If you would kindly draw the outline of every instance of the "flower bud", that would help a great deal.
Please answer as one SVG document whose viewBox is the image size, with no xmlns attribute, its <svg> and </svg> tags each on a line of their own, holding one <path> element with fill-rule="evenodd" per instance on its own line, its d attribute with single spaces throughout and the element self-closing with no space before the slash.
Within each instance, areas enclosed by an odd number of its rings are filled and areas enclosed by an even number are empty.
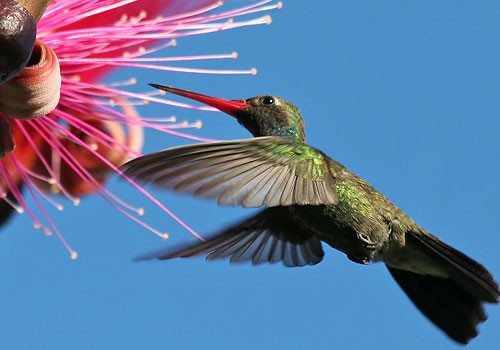
<svg viewBox="0 0 500 350">
<path fill-rule="evenodd" d="M 60 97 L 61 77 L 59 63 L 56 55 L 52 49 L 41 41 L 37 40 L 34 47 L 31 59 L 27 66 L 12 79 L 0 86 L 0 112 L 13 118 L 20 119 L 31 119 L 46 115 L 52 111 L 57 105 Z"/>
<path fill-rule="evenodd" d="M 36 23 L 34 18 L 30 12 L 18 2 L 13 0 L 0 0 L 0 85 L 13 77 L 26 66 L 31 55 L 36 36 Z"/>
</svg>

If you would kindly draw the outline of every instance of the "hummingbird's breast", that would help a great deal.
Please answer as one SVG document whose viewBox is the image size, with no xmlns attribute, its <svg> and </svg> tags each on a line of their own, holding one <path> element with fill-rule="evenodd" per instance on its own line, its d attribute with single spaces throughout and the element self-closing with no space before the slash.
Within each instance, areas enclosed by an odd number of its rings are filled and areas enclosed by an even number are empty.
<svg viewBox="0 0 500 350">
<path fill-rule="evenodd" d="M 343 252 L 353 261 L 364 264 L 374 261 L 383 260 L 383 254 L 395 240 L 404 239 L 404 233 L 406 216 L 383 195 L 363 180 L 349 172 L 349 176 L 340 179 L 337 184 L 337 190 L 339 201 L 338 205 L 302 206 L 296 205 L 291 207 L 292 216 L 298 225 L 308 232 L 316 235 L 323 241 L 334 248 Z M 398 225 L 397 230 L 394 229 L 394 222 Z"/>
</svg>

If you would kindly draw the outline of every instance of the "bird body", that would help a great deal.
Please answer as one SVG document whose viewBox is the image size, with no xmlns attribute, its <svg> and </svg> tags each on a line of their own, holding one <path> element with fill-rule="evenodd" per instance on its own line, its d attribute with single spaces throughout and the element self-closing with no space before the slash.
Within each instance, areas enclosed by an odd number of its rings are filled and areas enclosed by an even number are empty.
<svg viewBox="0 0 500 350">
<path fill-rule="evenodd" d="M 295 205 L 290 208 L 291 215 L 303 229 L 313 232 L 324 242 L 336 249 L 345 253 L 350 260 L 358 263 L 367 264 L 373 261 L 385 261 L 386 252 L 391 250 L 392 245 L 397 247 L 404 246 L 404 230 L 418 227 L 414 222 L 394 205 L 383 195 L 347 169 L 343 168 L 339 173 L 336 188 L 339 198 L 338 205 L 306 206 Z"/>
<path fill-rule="evenodd" d="M 190 145 L 168 149 L 137 158 L 122 166 L 126 175 L 165 188 L 207 198 L 217 198 L 219 205 L 238 205 L 244 207 L 265 207 L 260 212 L 216 234 L 205 241 L 193 245 L 151 254 L 145 258 L 168 259 L 206 254 L 208 260 L 229 258 L 231 262 L 249 261 L 254 264 L 282 262 L 289 267 L 318 264 L 324 256 L 321 241 L 346 254 L 349 259 L 360 264 L 381 261 L 413 302 L 429 319 L 456 341 L 464 344 L 477 335 L 477 324 L 486 319 L 482 303 L 498 303 L 500 292 L 491 274 L 481 265 L 424 230 L 381 193 L 341 164 L 320 151 L 306 144 L 303 118 L 298 108 L 289 102 L 277 97 L 268 95 L 254 97 L 246 100 L 226 100 L 160 85 L 152 86 L 211 105 L 232 116 L 255 136 L 251 139 Z"/>
</svg>

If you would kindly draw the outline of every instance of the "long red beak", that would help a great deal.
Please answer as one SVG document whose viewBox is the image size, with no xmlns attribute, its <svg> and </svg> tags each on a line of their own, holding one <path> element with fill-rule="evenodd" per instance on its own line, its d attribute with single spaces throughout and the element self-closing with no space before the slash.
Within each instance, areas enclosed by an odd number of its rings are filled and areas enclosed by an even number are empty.
<svg viewBox="0 0 500 350">
<path fill-rule="evenodd" d="M 226 113 L 232 116 L 235 116 L 234 113 L 251 107 L 245 100 L 228 100 L 220 98 L 205 95 L 189 91 L 158 84 L 150 84 L 151 86 L 161 90 L 192 99 L 203 103 L 216 108 L 221 111 Z"/>
</svg>

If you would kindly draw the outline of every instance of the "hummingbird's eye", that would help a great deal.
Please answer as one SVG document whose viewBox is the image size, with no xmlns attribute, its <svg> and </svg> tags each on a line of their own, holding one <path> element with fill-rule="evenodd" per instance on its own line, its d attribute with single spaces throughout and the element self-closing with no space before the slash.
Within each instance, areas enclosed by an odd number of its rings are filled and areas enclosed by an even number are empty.
<svg viewBox="0 0 500 350">
<path fill-rule="evenodd" d="M 275 99 L 271 96 L 265 96 L 264 98 L 263 96 L 262 103 L 265 105 L 273 105 L 275 103 Z"/>
</svg>

